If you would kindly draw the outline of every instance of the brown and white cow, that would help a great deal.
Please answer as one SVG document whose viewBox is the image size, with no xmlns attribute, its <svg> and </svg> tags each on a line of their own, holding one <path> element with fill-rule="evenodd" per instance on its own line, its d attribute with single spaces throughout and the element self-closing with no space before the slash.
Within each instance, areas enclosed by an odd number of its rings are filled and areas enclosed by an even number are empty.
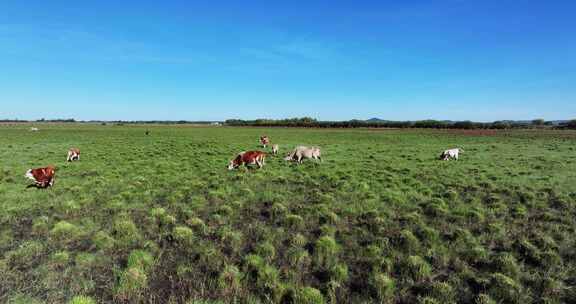
<svg viewBox="0 0 576 304">
<path fill-rule="evenodd" d="M 260 137 L 260 142 L 263 147 L 266 148 L 266 147 L 270 142 L 270 138 L 267 136 L 265 135 Z"/>
<path fill-rule="evenodd" d="M 258 168 L 262 168 L 264 164 L 265 158 L 267 154 L 261 151 L 249 151 L 245 152 L 240 152 L 234 159 L 230 161 L 228 167 L 227 165 L 228 170 L 232 170 L 239 167 L 243 165 L 247 166 L 250 165 L 254 165 L 254 164 L 258 166 Z"/>
<path fill-rule="evenodd" d="M 76 148 L 70 148 L 68 152 L 67 161 L 70 162 L 76 160 L 80 160 L 80 150 Z"/>
<path fill-rule="evenodd" d="M 41 188 L 46 188 L 49 186 L 53 186 L 55 179 L 55 167 L 51 165 L 43 168 L 30 169 L 26 172 L 25 177 L 29 178 L 35 182 L 34 186 Z"/>
</svg>

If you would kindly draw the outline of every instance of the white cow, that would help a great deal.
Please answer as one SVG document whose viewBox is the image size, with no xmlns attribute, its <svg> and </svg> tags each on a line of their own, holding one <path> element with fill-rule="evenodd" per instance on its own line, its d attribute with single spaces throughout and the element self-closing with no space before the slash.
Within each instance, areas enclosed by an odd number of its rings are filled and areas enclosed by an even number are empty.
<svg viewBox="0 0 576 304">
<path fill-rule="evenodd" d="M 39 129 L 35 127 L 31 127 L 30 130 L 32 132 L 38 132 L 39 130 Z"/>
<path fill-rule="evenodd" d="M 311 148 L 303 146 L 298 146 L 284 158 L 285 160 L 290 161 L 297 161 L 298 163 L 302 163 L 303 159 L 307 158 L 310 159 L 316 159 L 322 161 L 320 148 L 316 147 L 311 147 Z"/>
<path fill-rule="evenodd" d="M 272 147 L 272 154 L 277 155 L 279 150 L 279 145 L 277 144 L 273 144 Z"/>
<path fill-rule="evenodd" d="M 441 153 L 440 158 L 442 160 L 448 160 L 453 159 L 458 160 L 459 156 L 459 153 L 464 151 L 460 148 L 454 148 L 452 149 L 448 149 Z"/>
</svg>

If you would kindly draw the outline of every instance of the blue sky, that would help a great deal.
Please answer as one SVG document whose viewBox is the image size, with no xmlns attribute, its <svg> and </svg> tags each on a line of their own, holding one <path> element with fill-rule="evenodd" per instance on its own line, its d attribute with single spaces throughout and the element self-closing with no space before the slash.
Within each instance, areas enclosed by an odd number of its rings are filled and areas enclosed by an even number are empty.
<svg viewBox="0 0 576 304">
<path fill-rule="evenodd" d="M 567 119 L 576 117 L 576 1 L 441 0 L 417 1 L 197 1 L 34 1 L 2 0 L 0 4 L 0 118 L 36 119 L 40 118 L 205 120 L 271 118 L 310 116 L 324 120 L 365 119 L 375 117 L 394 120 L 441 119 L 488 121 L 504 119 Z"/>
</svg>

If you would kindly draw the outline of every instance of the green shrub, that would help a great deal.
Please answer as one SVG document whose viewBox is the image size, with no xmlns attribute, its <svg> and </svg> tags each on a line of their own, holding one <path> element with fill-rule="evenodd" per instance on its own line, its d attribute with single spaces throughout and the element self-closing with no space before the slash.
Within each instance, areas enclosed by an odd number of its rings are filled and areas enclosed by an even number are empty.
<svg viewBox="0 0 576 304">
<path fill-rule="evenodd" d="M 186 247 L 192 246 L 194 242 L 194 235 L 193 230 L 189 228 L 184 226 L 178 226 L 173 229 L 173 230 L 172 234 L 175 240 L 181 244 Z"/>
<path fill-rule="evenodd" d="M 418 303 L 421 304 L 444 304 L 443 302 L 439 301 L 438 300 L 431 297 L 419 297 L 418 299 Z"/>
<path fill-rule="evenodd" d="M 107 233 L 103 231 L 99 231 L 93 236 L 92 241 L 92 242 L 96 247 L 97 249 L 105 251 L 113 249 L 116 243 L 115 239 L 113 238 Z"/>
<path fill-rule="evenodd" d="M 44 302 L 40 300 L 29 295 L 21 294 L 17 294 L 7 299 L 7 304 L 40 304 L 44 303 Z"/>
<path fill-rule="evenodd" d="M 149 253 L 143 250 L 133 250 L 130 254 L 128 258 L 128 262 L 127 264 L 128 268 L 139 268 L 147 272 L 151 269 L 154 264 L 154 260 L 153 256 Z"/>
<path fill-rule="evenodd" d="M 56 223 L 50 232 L 52 237 L 57 241 L 67 244 L 73 242 L 77 241 L 83 237 L 84 233 L 81 228 L 77 226 L 66 221 L 61 221 Z"/>
<path fill-rule="evenodd" d="M 280 282 L 279 273 L 277 269 L 270 265 L 265 264 L 261 266 L 258 270 L 256 285 L 260 292 L 266 295 L 268 295 L 273 299 L 279 299 L 282 295 L 284 289 Z"/>
<path fill-rule="evenodd" d="M 195 217 L 190 219 L 186 222 L 196 233 L 203 236 L 206 235 L 208 233 L 208 229 L 203 220 L 199 218 Z"/>
<path fill-rule="evenodd" d="M 158 207 L 159 208 L 155 208 L 151 209 L 150 214 L 153 218 L 159 219 L 166 215 L 166 211 L 164 208 Z"/>
<path fill-rule="evenodd" d="M 115 296 L 122 301 L 137 299 L 139 299 L 143 296 L 148 285 L 148 274 L 151 270 L 154 264 L 154 258 L 147 252 L 143 250 L 133 250 L 128 257 L 127 265 L 127 269 L 121 272 L 118 283 L 115 289 Z"/>
<path fill-rule="evenodd" d="M 443 217 L 449 214 L 448 205 L 443 200 L 435 198 L 431 200 L 431 201 L 424 205 L 424 210 L 427 215 L 433 217 Z"/>
<path fill-rule="evenodd" d="M 236 266 L 232 265 L 226 265 L 224 269 L 220 274 L 218 280 L 218 287 L 225 295 L 234 294 L 240 290 L 241 286 L 242 274 Z"/>
<path fill-rule="evenodd" d="M 240 251 L 243 245 L 243 235 L 241 231 L 234 231 L 230 229 L 224 229 L 220 234 L 221 241 L 222 241 L 225 247 L 235 253 Z"/>
<path fill-rule="evenodd" d="M 493 263 L 495 268 L 498 272 L 502 273 L 512 278 L 517 278 L 520 272 L 520 269 L 518 265 L 514 256 L 508 253 L 503 253 L 496 256 Z"/>
<path fill-rule="evenodd" d="M 430 287 L 429 294 L 432 297 L 437 300 L 441 303 L 455 303 L 455 298 L 456 294 L 454 290 L 451 285 L 445 282 L 433 282 Z"/>
<path fill-rule="evenodd" d="M 271 208 L 271 212 L 275 219 L 279 219 L 283 218 L 286 214 L 287 213 L 287 209 L 283 204 L 279 203 L 274 203 Z"/>
<path fill-rule="evenodd" d="M 381 273 L 374 273 L 371 278 L 370 283 L 374 289 L 380 301 L 384 303 L 394 303 L 394 293 L 396 284 L 395 284 L 394 280 L 385 274 Z"/>
<path fill-rule="evenodd" d="M 342 283 L 346 282 L 348 279 L 348 266 L 345 264 L 341 263 L 336 265 L 332 267 L 330 271 L 331 275 L 331 279 L 336 282 L 341 284 Z"/>
<path fill-rule="evenodd" d="M 58 268 L 62 268 L 66 266 L 69 263 L 70 259 L 70 254 L 66 251 L 60 251 L 53 254 L 50 261 L 52 266 Z"/>
<path fill-rule="evenodd" d="M 516 303 L 519 302 L 520 298 L 521 289 L 519 285 L 511 278 L 505 275 L 500 273 L 496 273 L 491 276 L 490 280 L 490 284 L 489 293 L 497 300 Z"/>
<path fill-rule="evenodd" d="M 72 300 L 67 303 L 70 304 L 96 304 L 96 301 L 92 298 L 88 296 L 75 296 Z"/>
<path fill-rule="evenodd" d="M 33 220 L 32 229 L 33 234 L 40 236 L 43 236 L 47 234 L 49 230 L 49 218 L 46 216 L 39 216 Z"/>
<path fill-rule="evenodd" d="M 13 233 L 9 226 L 4 228 L 0 231 L 0 251 L 3 251 L 4 248 L 9 248 L 11 245 L 14 239 Z"/>
<path fill-rule="evenodd" d="M 96 257 L 95 255 L 90 253 L 81 252 L 76 255 L 75 260 L 75 266 L 83 272 L 89 273 L 94 266 L 96 262 Z"/>
<path fill-rule="evenodd" d="M 144 270 L 138 267 L 132 267 L 125 270 L 121 272 L 118 285 L 115 290 L 115 296 L 119 299 L 123 301 L 133 300 L 138 299 L 142 297 L 147 287 L 148 281 L 148 277 Z"/>
<path fill-rule="evenodd" d="M 299 233 L 296 233 L 292 238 L 290 241 L 291 246 L 299 248 L 304 247 L 307 243 L 307 238 L 303 235 Z"/>
<path fill-rule="evenodd" d="M 413 253 L 417 252 L 420 246 L 420 243 L 417 237 L 409 230 L 402 230 L 400 233 L 399 239 L 400 245 L 402 249 L 403 250 L 409 253 Z"/>
<path fill-rule="evenodd" d="M 41 243 L 37 241 L 26 241 L 21 244 L 15 249 L 6 253 L 6 259 L 11 267 L 16 268 L 25 268 L 29 267 L 38 262 L 43 254 L 45 254 L 45 246 Z"/>
<path fill-rule="evenodd" d="M 311 259 L 309 254 L 307 250 L 302 249 L 298 248 L 294 248 L 289 250 L 287 254 L 288 258 L 289 265 L 298 269 L 302 269 L 306 267 L 311 264 Z"/>
<path fill-rule="evenodd" d="M 320 291 L 314 288 L 310 287 L 305 287 L 297 290 L 295 299 L 295 303 L 308 304 L 323 304 L 326 302 L 325 301 L 324 297 Z"/>
<path fill-rule="evenodd" d="M 247 268 L 247 271 L 250 271 L 257 270 L 262 267 L 265 263 L 263 258 L 259 256 L 254 254 L 251 254 L 245 257 L 245 264 Z"/>
<path fill-rule="evenodd" d="M 133 247 L 138 245 L 140 243 L 141 239 L 140 231 L 139 230 L 133 221 L 127 218 L 123 218 L 115 220 L 113 227 L 118 244 L 125 248 Z"/>
<path fill-rule="evenodd" d="M 404 262 L 401 268 L 401 273 L 405 276 L 410 278 L 416 281 L 420 281 L 430 276 L 431 272 L 431 267 L 422 257 L 418 256 L 409 256 Z"/>
<path fill-rule="evenodd" d="M 474 301 L 474 304 L 496 304 L 496 300 L 495 302 L 489 295 L 485 294 L 481 294 L 477 296 Z"/>
<path fill-rule="evenodd" d="M 259 244 L 256 248 L 256 253 L 260 256 L 264 258 L 268 263 L 272 262 L 276 256 L 276 251 L 274 246 L 269 242 L 265 242 L 261 244 Z"/>
<path fill-rule="evenodd" d="M 471 247 L 466 247 L 460 252 L 460 256 L 469 263 L 474 264 L 487 262 L 489 255 L 486 249 L 480 245 L 475 246 Z"/>
<path fill-rule="evenodd" d="M 321 235 L 326 236 L 334 237 L 335 236 L 337 231 L 336 227 L 329 225 L 322 225 L 319 230 Z"/>
<path fill-rule="evenodd" d="M 285 225 L 289 228 L 293 230 L 300 230 L 304 228 L 304 220 L 301 216 L 292 214 L 288 215 L 287 215 L 285 219 Z"/>
<path fill-rule="evenodd" d="M 328 268 L 335 263 L 337 259 L 337 255 L 340 249 L 334 238 L 329 236 L 324 236 L 319 238 L 316 242 L 314 249 L 314 260 L 317 265 L 324 268 Z"/>
</svg>

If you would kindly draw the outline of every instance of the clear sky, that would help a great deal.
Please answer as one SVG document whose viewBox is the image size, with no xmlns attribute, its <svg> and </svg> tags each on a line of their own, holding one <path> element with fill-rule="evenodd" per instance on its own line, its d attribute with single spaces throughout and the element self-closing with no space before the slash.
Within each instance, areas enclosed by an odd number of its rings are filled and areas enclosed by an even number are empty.
<svg viewBox="0 0 576 304">
<path fill-rule="evenodd" d="M 576 117 L 576 1 L 443 0 L 369 1 L 249 1 L 206 1 L 56 0 L 46 1 L 2 0 L 0 4 L 0 118 L 36 119 L 41 118 L 114 119 L 217 120 L 235 118 L 247 119 L 310 116 L 323 120 L 366 119 L 376 117 L 393 120 L 440 119 L 490 121 L 504 119 L 567 119 Z"/>
</svg>

